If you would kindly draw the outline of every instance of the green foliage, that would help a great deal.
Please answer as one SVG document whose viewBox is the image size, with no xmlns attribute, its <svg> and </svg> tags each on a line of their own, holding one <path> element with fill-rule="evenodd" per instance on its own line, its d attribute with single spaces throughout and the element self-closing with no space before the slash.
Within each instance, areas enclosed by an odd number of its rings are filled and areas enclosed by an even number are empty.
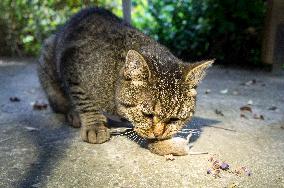
<svg viewBox="0 0 284 188">
<path fill-rule="evenodd" d="M 87 0 L 83 1 L 79 0 L 12 0 L 1 0 L 0 5 L 0 46 L 1 44 L 0 54 L 11 55 L 36 55 L 39 51 L 42 41 L 60 25 L 64 23 L 69 17 L 84 7 L 107 3 L 106 7 L 110 9 L 120 5 L 110 0 Z M 122 12 L 118 9 L 113 12 L 117 12 Z"/>
<path fill-rule="evenodd" d="M 155 0 L 148 1 L 142 0 L 132 0 L 133 4 L 132 15 L 132 24 L 147 34 L 150 35 L 171 49 L 178 56 L 186 60 L 193 60 L 205 58 L 216 58 L 221 61 L 232 63 L 247 62 L 255 64 L 260 62 L 261 34 L 266 6 L 264 0 L 255 0 L 251 1 L 243 0 Z M 60 25 L 64 23 L 70 16 L 77 12 L 82 8 L 90 6 L 99 6 L 107 8 L 122 18 L 121 0 L 29 0 L 1 0 L 0 5 L 0 54 L 11 55 L 36 55 L 40 48 L 41 42 Z"/>
<path fill-rule="evenodd" d="M 179 56 L 186 60 L 193 60 L 205 58 L 216 58 L 220 61 L 235 63 L 246 62 L 255 64 L 260 63 L 261 37 L 266 6 L 265 2 L 262 0 L 246 1 L 248 0 L 166 0 L 162 1 L 156 0 L 152 0 L 143 6 L 144 12 L 139 15 L 139 24 L 134 18 L 134 25 L 142 29 L 168 47 Z M 141 0 L 136 0 L 138 6 L 141 6 Z"/>
</svg>

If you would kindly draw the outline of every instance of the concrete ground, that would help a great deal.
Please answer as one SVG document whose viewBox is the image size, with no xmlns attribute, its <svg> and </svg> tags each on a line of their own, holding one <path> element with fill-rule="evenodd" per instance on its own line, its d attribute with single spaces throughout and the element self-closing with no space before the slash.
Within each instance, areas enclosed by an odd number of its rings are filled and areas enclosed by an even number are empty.
<svg viewBox="0 0 284 188">
<path fill-rule="evenodd" d="M 190 152 L 206 152 L 210 154 L 192 155 L 177 157 L 172 161 L 160 156 L 153 154 L 135 142 L 125 136 L 113 136 L 109 142 L 99 145 L 94 145 L 82 142 L 79 136 L 79 130 L 70 127 L 64 121 L 64 117 L 52 113 L 48 106 L 47 110 L 33 110 L 31 103 L 38 101 L 47 102 L 40 86 L 36 73 L 36 66 L 28 60 L 14 61 L 1 59 L 0 65 L 0 187 L 132 187 L 284 187 L 284 75 L 273 76 L 265 72 L 230 69 L 216 66 L 211 68 L 207 76 L 198 89 L 199 93 L 196 116 L 187 128 L 195 129 L 201 133 L 193 137 L 191 141 L 193 145 Z M 252 172 L 251 177 L 244 174 L 237 175 L 228 171 L 220 171 L 220 177 L 215 178 L 210 174 L 206 173 L 208 168 L 212 166 L 207 160 L 214 153 L 218 159 L 226 161 L 232 170 L 244 166 Z M 240 108 L 249 103 L 252 112 L 242 112 L 242 118 Z M 18 97 L 20 102 L 11 102 L 9 97 Z"/>
</svg>

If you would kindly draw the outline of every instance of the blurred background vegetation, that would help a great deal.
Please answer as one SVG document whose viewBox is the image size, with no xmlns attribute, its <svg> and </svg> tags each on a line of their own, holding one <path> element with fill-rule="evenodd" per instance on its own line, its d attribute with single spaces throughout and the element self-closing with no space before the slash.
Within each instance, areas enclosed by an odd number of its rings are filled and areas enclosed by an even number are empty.
<svg viewBox="0 0 284 188">
<path fill-rule="evenodd" d="M 179 57 L 187 61 L 192 61 L 207 58 L 217 58 L 218 62 L 229 64 L 248 64 L 256 66 L 260 66 L 262 36 L 262 32 L 264 27 L 264 18 L 267 7 L 265 0 L 162 0 L 132 0 L 132 25 L 154 38 L 169 48 Z M 36 56 L 39 52 L 42 41 L 53 32 L 61 25 L 72 15 L 84 7 L 93 6 L 97 6 L 104 7 L 110 10 L 118 16 L 122 18 L 122 9 L 121 0 L 17 0 L 1 0 L 0 5 L 0 56 Z"/>
</svg>

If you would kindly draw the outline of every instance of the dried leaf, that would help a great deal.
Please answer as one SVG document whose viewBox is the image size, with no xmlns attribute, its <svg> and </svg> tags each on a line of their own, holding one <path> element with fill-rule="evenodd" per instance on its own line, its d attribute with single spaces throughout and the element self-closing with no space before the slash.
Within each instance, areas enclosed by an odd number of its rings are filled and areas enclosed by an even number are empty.
<svg viewBox="0 0 284 188">
<path fill-rule="evenodd" d="M 8 99 L 12 102 L 20 102 L 20 99 L 17 97 L 11 97 Z"/>
<path fill-rule="evenodd" d="M 277 109 L 277 107 L 276 106 L 272 106 L 268 108 L 268 110 L 272 110 L 273 111 Z"/>
<path fill-rule="evenodd" d="M 215 109 L 215 112 L 217 115 L 224 116 L 223 112 L 221 110 Z"/>
<path fill-rule="evenodd" d="M 252 113 L 252 108 L 249 106 L 244 106 L 240 107 L 240 110 L 243 111 L 248 111 Z"/>
<path fill-rule="evenodd" d="M 32 106 L 33 106 L 33 109 L 36 110 L 46 110 L 48 105 L 45 103 L 41 103 L 37 101 L 35 101 Z"/>
<path fill-rule="evenodd" d="M 262 115 L 254 114 L 253 117 L 255 119 L 259 119 L 264 120 L 264 116 Z"/>
</svg>

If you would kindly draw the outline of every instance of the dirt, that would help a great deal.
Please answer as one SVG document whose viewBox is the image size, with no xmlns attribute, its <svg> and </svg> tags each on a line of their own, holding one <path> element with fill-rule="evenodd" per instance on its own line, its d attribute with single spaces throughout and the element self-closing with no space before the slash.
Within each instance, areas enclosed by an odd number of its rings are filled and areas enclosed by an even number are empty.
<svg viewBox="0 0 284 188">
<path fill-rule="evenodd" d="M 33 103 L 37 101 L 47 102 L 36 75 L 36 67 L 34 61 L 28 60 L 6 60 L 0 59 L 0 171 L 0 187 L 123 187 L 234 187 L 284 187 L 284 74 L 274 76 L 267 72 L 232 69 L 214 66 L 210 71 L 198 89 L 198 95 L 197 110 L 194 118 L 179 135 L 185 137 L 190 129 L 194 129 L 196 133 L 191 139 L 191 145 L 190 152 L 202 153 L 199 155 L 175 156 L 173 160 L 168 160 L 163 156 L 156 155 L 125 136 L 117 134 L 109 142 L 99 145 L 93 145 L 81 141 L 78 130 L 67 125 L 63 116 L 51 112 L 49 106 L 44 110 L 33 110 Z M 237 168 L 244 166 L 250 170 L 251 176 L 239 175 L 222 171 L 219 177 L 214 177 L 206 172 L 212 165 L 207 159 L 214 154 L 218 155 L 219 159 Z M 240 108 L 248 104 L 254 114 L 263 115 L 264 119 L 256 119 L 249 112 L 245 113 L 246 118 L 242 118 Z M 17 96 L 21 101 L 13 102 L 9 98 Z M 216 110 L 221 111 L 224 116 L 216 114 Z"/>
</svg>

